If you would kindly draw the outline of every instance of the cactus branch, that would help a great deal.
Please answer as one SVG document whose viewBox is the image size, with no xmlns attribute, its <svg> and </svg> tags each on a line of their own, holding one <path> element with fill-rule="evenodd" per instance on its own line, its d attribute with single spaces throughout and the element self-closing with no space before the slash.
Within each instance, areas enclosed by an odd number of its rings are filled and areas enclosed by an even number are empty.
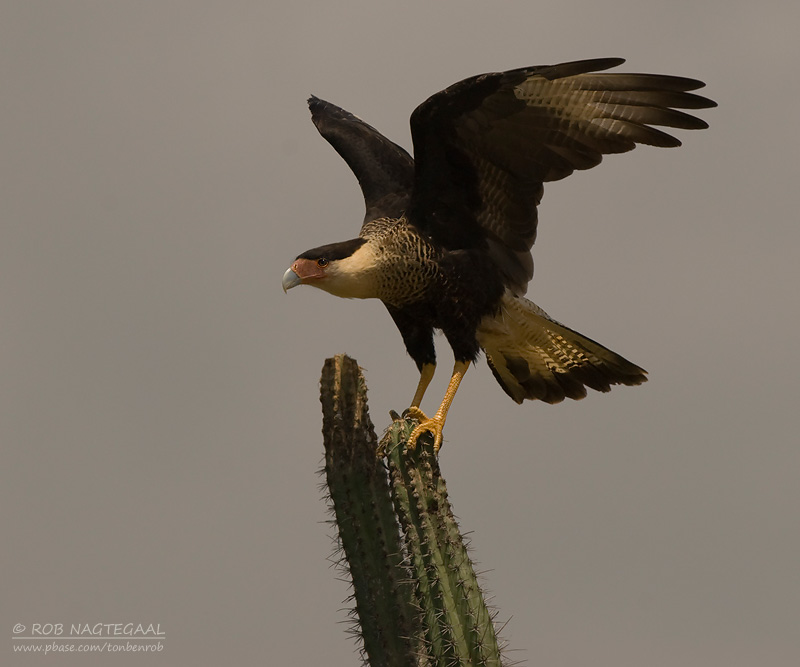
<svg viewBox="0 0 800 667">
<path fill-rule="evenodd" d="M 416 665 L 412 643 L 412 618 L 418 613 L 411 605 L 411 590 L 403 559 L 398 528 L 393 512 L 385 467 L 376 457 L 377 438 L 367 411 L 365 383 L 355 361 L 342 355 L 326 361 L 321 378 L 321 399 L 323 406 L 323 428 L 325 447 L 325 473 L 340 540 L 353 582 L 355 600 L 363 646 L 371 667 L 384 666 Z"/>
<path fill-rule="evenodd" d="M 370 667 L 388 665 L 498 667 L 502 664 L 493 618 L 485 602 L 448 499 L 447 490 L 430 437 L 422 437 L 413 451 L 405 445 L 418 422 L 396 418 L 379 445 L 366 408 L 366 385 L 356 362 L 343 355 L 327 360 L 322 375 L 323 430 L 326 454 L 325 472 L 340 539 L 354 587 L 359 630 Z"/>
</svg>

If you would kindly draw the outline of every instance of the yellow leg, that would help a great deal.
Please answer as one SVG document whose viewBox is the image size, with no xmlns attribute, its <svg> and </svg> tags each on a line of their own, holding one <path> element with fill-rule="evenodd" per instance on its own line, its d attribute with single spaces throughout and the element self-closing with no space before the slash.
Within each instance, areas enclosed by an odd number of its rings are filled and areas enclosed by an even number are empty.
<svg viewBox="0 0 800 667">
<path fill-rule="evenodd" d="M 410 407 L 419 408 L 421 402 L 426 390 L 430 383 L 434 375 L 436 367 L 436 363 L 427 363 L 422 366 L 419 382 Z"/>
<path fill-rule="evenodd" d="M 461 381 L 469 366 L 469 362 L 460 362 L 456 361 L 454 368 L 447 390 L 440 406 L 433 418 L 427 418 L 417 406 L 412 404 L 407 413 L 410 417 L 419 419 L 420 423 L 413 431 L 410 436 L 407 445 L 410 449 L 415 449 L 417 440 L 421 434 L 429 430 L 434 436 L 434 452 L 438 452 L 442 443 L 442 434 L 447 414 Z M 419 383 L 422 385 L 422 376 Z M 417 393 L 419 394 L 419 387 Z"/>
</svg>

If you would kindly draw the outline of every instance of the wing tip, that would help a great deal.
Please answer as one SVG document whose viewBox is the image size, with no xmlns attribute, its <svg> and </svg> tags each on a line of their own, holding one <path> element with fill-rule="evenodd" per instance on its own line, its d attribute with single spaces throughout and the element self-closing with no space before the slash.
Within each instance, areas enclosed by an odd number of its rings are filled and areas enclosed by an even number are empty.
<svg viewBox="0 0 800 667">
<path fill-rule="evenodd" d="M 589 63 L 593 63 L 597 71 L 601 71 L 622 65 L 626 62 L 626 59 L 621 57 L 607 57 L 585 61 Z"/>
<path fill-rule="evenodd" d="M 616 57 L 587 59 L 563 62 L 548 66 L 538 66 L 530 68 L 523 68 L 515 71 L 526 72 L 535 76 L 542 76 L 551 80 L 559 79 L 577 75 L 607 70 L 618 66 L 626 62 L 624 58 Z"/>
<path fill-rule="evenodd" d="M 312 121 L 316 124 L 320 116 L 323 112 L 327 104 L 325 101 L 311 94 L 307 100 L 307 105 L 312 117 Z"/>
<path fill-rule="evenodd" d="M 321 130 L 321 126 L 328 121 L 349 121 L 357 119 L 351 113 L 332 103 L 317 97 L 311 94 L 307 101 L 308 107 L 311 113 L 313 123 Z"/>
</svg>

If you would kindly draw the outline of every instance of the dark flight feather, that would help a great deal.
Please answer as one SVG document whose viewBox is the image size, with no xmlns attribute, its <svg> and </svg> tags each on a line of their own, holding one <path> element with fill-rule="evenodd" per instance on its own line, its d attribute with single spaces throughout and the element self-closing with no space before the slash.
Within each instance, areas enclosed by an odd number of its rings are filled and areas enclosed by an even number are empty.
<svg viewBox="0 0 800 667">
<path fill-rule="evenodd" d="M 415 110 L 410 121 L 416 159 L 414 188 L 407 214 L 410 223 L 448 249 L 487 247 L 505 278 L 506 286 L 518 295 L 523 294 L 532 275 L 532 263 L 526 254 L 535 240 L 537 223 L 536 205 L 541 199 L 543 182 L 562 179 L 577 169 L 587 169 L 599 164 L 604 154 L 627 152 L 640 143 L 663 147 L 678 147 L 681 141 L 651 125 L 689 129 L 706 128 L 706 123 L 675 108 L 705 108 L 715 106 L 713 101 L 688 92 L 702 86 L 702 82 L 682 77 L 641 74 L 596 73 L 625 62 L 617 57 L 519 69 L 503 73 L 486 74 L 466 79 L 429 98 Z"/>
<path fill-rule="evenodd" d="M 400 217 L 406 209 L 413 186 L 414 161 L 404 149 L 390 141 L 374 128 L 352 114 L 330 103 L 313 96 L 308 101 L 313 121 L 319 132 L 334 148 L 345 161 L 358 179 L 366 204 L 365 222 L 382 217 Z"/>
</svg>

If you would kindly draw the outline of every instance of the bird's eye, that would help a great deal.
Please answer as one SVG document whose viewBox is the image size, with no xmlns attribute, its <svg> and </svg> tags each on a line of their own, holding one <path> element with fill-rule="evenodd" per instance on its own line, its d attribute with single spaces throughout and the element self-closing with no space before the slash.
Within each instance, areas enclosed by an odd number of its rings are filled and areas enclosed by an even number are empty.
<svg viewBox="0 0 800 667">
<path fill-rule="evenodd" d="M 327 266 L 329 262 L 326 258 L 321 258 L 317 260 L 317 265 L 322 268 L 326 267 Z"/>
</svg>

